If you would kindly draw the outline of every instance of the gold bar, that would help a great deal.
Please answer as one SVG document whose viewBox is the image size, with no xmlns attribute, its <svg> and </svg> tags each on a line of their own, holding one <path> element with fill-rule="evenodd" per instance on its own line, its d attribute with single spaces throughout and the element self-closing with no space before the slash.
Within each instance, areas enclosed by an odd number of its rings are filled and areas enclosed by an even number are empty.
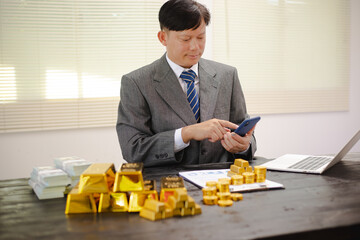
<svg viewBox="0 0 360 240">
<path fill-rule="evenodd" d="M 169 196 L 174 195 L 175 188 L 176 189 L 184 189 L 186 192 L 186 188 L 184 186 L 184 182 L 182 177 L 176 176 L 170 176 L 166 177 L 163 177 L 161 180 L 161 184 L 160 201 L 165 202 L 166 202 Z"/>
<path fill-rule="evenodd" d="M 237 174 L 242 174 L 244 171 L 245 173 L 245 171 L 244 167 L 241 167 L 233 164 L 233 165 L 230 166 L 230 171 Z"/>
<path fill-rule="evenodd" d="M 212 196 L 216 195 L 217 191 L 217 188 L 215 187 L 204 187 L 203 189 L 202 187 L 203 196 Z"/>
<path fill-rule="evenodd" d="M 167 202 L 172 209 L 177 209 L 184 208 L 184 201 L 177 201 L 175 197 L 173 196 L 175 195 L 172 195 L 168 197 Z"/>
<path fill-rule="evenodd" d="M 156 212 L 160 212 L 165 211 L 165 203 L 163 202 L 158 201 L 151 199 L 147 199 L 145 202 L 143 209 L 144 208 L 145 208 L 152 211 Z"/>
<path fill-rule="evenodd" d="M 235 165 L 241 167 L 247 167 L 249 166 L 249 162 L 245 160 L 241 159 L 235 159 L 234 164 Z"/>
<path fill-rule="evenodd" d="M 201 214 L 202 213 L 201 206 L 197 204 L 195 204 L 195 208 L 194 206 L 192 214 L 193 215 Z"/>
<path fill-rule="evenodd" d="M 187 190 L 185 189 L 175 189 L 174 194 L 174 198 L 175 196 L 176 201 L 186 201 L 188 199 Z"/>
<path fill-rule="evenodd" d="M 95 163 L 91 165 L 81 174 L 79 184 L 79 193 L 108 193 L 109 191 L 109 187 L 113 186 L 114 180 L 114 164 L 110 163 Z"/>
<path fill-rule="evenodd" d="M 143 191 L 144 189 L 144 185 L 142 173 L 143 169 L 143 163 L 123 163 L 120 169 L 121 170 L 116 173 L 114 186 L 113 189 L 114 192 L 124 192 Z"/>
<path fill-rule="evenodd" d="M 67 197 L 67 201 L 66 205 L 65 214 L 78 213 L 95 213 L 97 212 L 96 205 L 94 198 L 92 194 L 89 194 L 79 193 L 78 184 L 77 186 L 73 188 L 70 192 Z"/>
<path fill-rule="evenodd" d="M 196 204 L 194 200 L 191 196 L 187 196 L 187 201 L 185 201 L 185 208 L 191 208 L 195 207 Z"/>
<path fill-rule="evenodd" d="M 127 212 L 128 210 L 128 205 L 127 194 L 125 193 L 112 193 L 110 194 L 111 210 L 113 212 Z"/>
<path fill-rule="evenodd" d="M 241 173 L 236 173 L 230 170 L 231 171 L 228 171 L 227 175 L 228 177 L 232 177 L 234 175 L 241 175 Z"/>
<path fill-rule="evenodd" d="M 144 190 L 139 192 L 131 192 L 130 198 L 129 201 L 129 212 L 139 212 L 144 205 L 146 199 L 151 199 L 158 200 L 158 194 L 156 190 L 156 181 L 154 180 L 144 180 Z"/>
<path fill-rule="evenodd" d="M 144 218 L 148 219 L 152 221 L 154 221 L 162 219 L 162 215 L 164 215 L 160 212 L 155 212 L 145 208 L 142 208 L 140 211 L 139 215 Z"/>
<path fill-rule="evenodd" d="M 110 198 L 111 200 L 110 194 L 106 193 L 102 193 L 101 192 L 100 197 L 98 208 L 98 212 L 100 213 L 101 212 L 106 212 L 110 211 L 111 205 L 110 206 L 111 201 Z"/>
</svg>

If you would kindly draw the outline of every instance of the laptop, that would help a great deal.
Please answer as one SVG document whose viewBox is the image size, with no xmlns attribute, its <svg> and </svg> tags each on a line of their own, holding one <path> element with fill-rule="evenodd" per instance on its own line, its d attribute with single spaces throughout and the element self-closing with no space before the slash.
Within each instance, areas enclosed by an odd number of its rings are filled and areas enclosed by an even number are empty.
<svg viewBox="0 0 360 240">
<path fill-rule="evenodd" d="M 334 165 L 340 161 L 360 139 L 360 129 L 342 149 L 335 157 L 327 156 L 318 156 L 304 155 L 290 154 L 286 154 L 271 161 L 265 163 L 261 165 L 266 167 L 269 170 L 283 171 L 292 172 L 306 173 L 321 174 Z"/>
</svg>

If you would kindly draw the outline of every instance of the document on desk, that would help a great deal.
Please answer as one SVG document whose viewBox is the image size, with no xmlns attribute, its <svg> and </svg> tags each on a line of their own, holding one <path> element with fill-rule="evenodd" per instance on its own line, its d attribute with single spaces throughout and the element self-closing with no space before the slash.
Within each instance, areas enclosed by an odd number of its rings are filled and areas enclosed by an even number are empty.
<svg viewBox="0 0 360 240">
<path fill-rule="evenodd" d="M 197 186 L 201 188 L 205 187 L 207 181 L 218 181 L 219 178 L 229 178 L 227 175 L 229 169 L 223 169 L 219 170 L 205 170 L 191 171 L 187 171 L 179 172 L 179 175 L 190 182 Z M 246 184 L 238 185 L 230 185 L 230 192 L 246 192 L 264 190 L 284 188 L 283 184 L 272 181 L 266 179 L 266 181 L 261 183 Z"/>
</svg>

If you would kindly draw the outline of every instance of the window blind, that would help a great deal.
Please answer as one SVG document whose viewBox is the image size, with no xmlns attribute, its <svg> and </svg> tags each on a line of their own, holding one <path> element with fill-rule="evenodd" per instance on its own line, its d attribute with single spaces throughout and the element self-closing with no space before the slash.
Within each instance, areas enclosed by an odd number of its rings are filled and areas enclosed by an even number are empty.
<svg viewBox="0 0 360 240">
<path fill-rule="evenodd" d="M 159 27 L 157 15 L 164 0 L 106 0 L 102 1 L 78 0 L 0 0 L 0 132 L 26 131 L 107 126 L 114 126 L 116 121 L 121 76 L 153 61 L 163 54 L 164 50 L 156 36 Z M 211 5 L 212 18 L 209 33 L 214 34 L 211 38 L 211 55 L 214 60 L 236 66 L 246 99 L 249 114 L 257 114 L 298 112 L 339 111 L 348 110 L 349 46 L 349 2 L 345 0 L 229 0 L 219 1 L 203 0 L 204 5 Z"/>
<path fill-rule="evenodd" d="M 134 1 L 112 0 L 97 1 L 91 0 L 29 0 L 25 1 L 11 0 L 0 0 L 0 132 L 26 131 L 71 128 L 106 126 L 115 126 L 119 99 L 120 80 L 122 75 L 149 63 L 162 55 L 164 51 L 156 36 L 159 27 L 157 16 L 163 1 L 138 0 Z"/>
<path fill-rule="evenodd" d="M 245 0 L 238 1 L 229 0 L 213 1 L 212 21 L 213 29 L 212 47 L 214 60 L 230 64 L 237 67 L 241 84 L 246 98 L 248 111 L 252 114 L 310 112 L 333 111 L 343 111 L 348 109 L 349 71 L 349 1 L 345 0 Z"/>
</svg>

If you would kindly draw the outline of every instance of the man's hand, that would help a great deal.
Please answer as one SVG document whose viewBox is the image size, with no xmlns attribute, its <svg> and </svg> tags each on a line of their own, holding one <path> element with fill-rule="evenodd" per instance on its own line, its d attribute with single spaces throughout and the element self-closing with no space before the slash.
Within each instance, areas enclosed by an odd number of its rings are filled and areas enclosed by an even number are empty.
<svg viewBox="0 0 360 240">
<path fill-rule="evenodd" d="M 200 123 L 183 127 L 182 132 L 181 132 L 184 143 L 188 143 L 191 140 L 195 140 L 200 141 L 206 139 L 207 139 L 211 142 L 215 142 L 224 139 L 224 135 L 228 133 L 230 133 L 230 128 L 235 130 L 238 126 L 235 124 L 225 120 L 213 119 L 207 121 Z"/>
<path fill-rule="evenodd" d="M 248 149 L 249 148 L 252 134 L 255 128 L 255 126 L 243 137 L 233 132 L 234 133 L 231 133 L 229 132 L 224 135 L 224 139 L 222 140 L 221 141 L 222 146 L 229 152 L 234 153 L 242 152 Z"/>
</svg>

